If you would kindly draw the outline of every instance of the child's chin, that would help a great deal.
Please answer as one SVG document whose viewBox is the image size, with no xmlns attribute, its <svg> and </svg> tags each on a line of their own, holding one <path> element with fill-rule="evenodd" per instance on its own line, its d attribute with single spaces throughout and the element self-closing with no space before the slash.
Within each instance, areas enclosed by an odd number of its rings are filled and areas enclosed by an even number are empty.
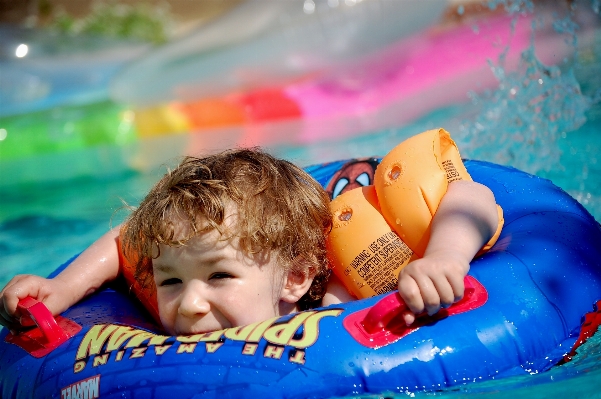
<svg viewBox="0 0 601 399">
<path fill-rule="evenodd" d="M 185 336 L 201 334 L 209 333 L 223 329 L 224 328 L 220 326 L 216 326 L 214 327 L 199 328 L 181 329 L 174 330 L 172 329 L 167 329 L 167 331 L 170 335 L 177 336 Z"/>
</svg>

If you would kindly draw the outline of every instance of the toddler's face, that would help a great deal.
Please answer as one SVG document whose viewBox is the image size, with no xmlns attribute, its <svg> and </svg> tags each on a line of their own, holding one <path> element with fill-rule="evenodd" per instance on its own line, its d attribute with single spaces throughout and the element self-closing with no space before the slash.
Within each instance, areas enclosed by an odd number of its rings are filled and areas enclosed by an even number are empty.
<svg viewBox="0 0 601 399">
<path fill-rule="evenodd" d="M 201 333 L 250 324 L 281 315 L 280 302 L 284 280 L 284 272 L 277 264 L 276 257 L 272 255 L 269 259 L 249 258 L 238 250 L 237 239 L 222 240 L 218 231 L 214 230 L 197 235 L 181 247 L 160 246 L 160 257 L 153 260 L 154 277 L 157 288 L 157 297 L 161 322 L 168 333 L 175 335 L 185 335 Z"/>
</svg>

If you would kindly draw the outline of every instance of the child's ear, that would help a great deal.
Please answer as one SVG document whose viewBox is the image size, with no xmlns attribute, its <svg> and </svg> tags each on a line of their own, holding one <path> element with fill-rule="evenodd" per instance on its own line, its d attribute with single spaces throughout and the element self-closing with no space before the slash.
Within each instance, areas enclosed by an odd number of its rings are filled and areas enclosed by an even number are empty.
<svg viewBox="0 0 601 399">
<path fill-rule="evenodd" d="M 311 267 L 304 272 L 302 272 L 291 270 L 286 273 L 285 279 L 285 283 L 282 290 L 281 299 L 282 300 L 288 303 L 294 304 L 299 301 L 302 297 L 310 288 L 315 275 L 315 269 Z"/>
</svg>

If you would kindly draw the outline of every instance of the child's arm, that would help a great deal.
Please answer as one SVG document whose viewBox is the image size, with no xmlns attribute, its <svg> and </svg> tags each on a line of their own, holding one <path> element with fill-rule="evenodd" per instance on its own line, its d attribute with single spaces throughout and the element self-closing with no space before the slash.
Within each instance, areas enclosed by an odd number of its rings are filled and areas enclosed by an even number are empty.
<svg viewBox="0 0 601 399">
<path fill-rule="evenodd" d="M 464 289 L 463 279 L 469 270 L 470 262 L 476 254 L 494 234 L 498 223 L 498 216 L 494 194 L 485 186 L 471 181 L 461 180 L 450 183 L 446 193 L 440 203 L 432 222 L 430 239 L 423 258 L 416 260 L 408 265 L 400 272 L 398 285 L 400 294 L 410 310 L 402 315 L 408 325 L 415 321 L 415 315 L 425 311 L 431 315 L 437 312 L 441 307 L 447 307 L 463 297 Z"/>
<path fill-rule="evenodd" d="M 56 277 L 49 279 L 33 275 L 19 275 L 13 278 L 0 293 L 0 324 L 12 329 L 20 329 L 19 319 L 20 315 L 16 313 L 17 303 L 23 298 L 30 296 L 44 303 L 54 316 L 59 314 L 86 296 L 94 292 L 106 282 L 114 280 L 119 272 L 119 256 L 116 240 L 119 234 L 120 225 L 109 231 L 78 256 L 71 264 Z"/>
<path fill-rule="evenodd" d="M 498 223 L 498 215 L 494 194 L 485 186 L 466 179 L 450 183 L 447 190 L 440 203 L 431 225 L 431 236 L 423 258 L 411 262 L 400 272 L 398 286 L 400 294 L 410 310 L 402 315 L 408 325 L 414 322 L 416 314 L 426 311 L 431 315 L 437 312 L 441 306 L 448 306 L 462 298 L 464 290 L 463 280 L 469 269 L 469 265 L 474 256 L 494 234 Z M 339 279 L 333 274 L 328 283 L 327 291 L 322 301 L 323 306 L 356 300 L 346 289 Z"/>
<path fill-rule="evenodd" d="M 344 303 L 358 299 L 351 295 L 342 282 L 333 272 L 328 281 L 327 288 L 326 292 L 322 300 L 322 306 L 327 306 L 335 304 Z"/>
</svg>

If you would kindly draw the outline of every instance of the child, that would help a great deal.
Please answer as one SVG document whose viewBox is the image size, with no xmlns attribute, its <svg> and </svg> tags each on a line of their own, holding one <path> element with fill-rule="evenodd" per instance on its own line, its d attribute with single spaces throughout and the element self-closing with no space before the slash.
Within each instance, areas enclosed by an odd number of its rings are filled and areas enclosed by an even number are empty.
<svg viewBox="0 0 601 399">
<path fill-rule="evenodd" d="M 332 224 L 327 193 L 308 174 L 290 163 L 256 150 L 233 150 L 199 159 L 189 157 L 161 179 L 122 226 L 108 232 L 84 252 L 54 279 L 47 279 L 31 275 L 15 276 L 0 293 L 0 323 L 12 329 L 21 328 L 16 308 L 20 299 L 31 296 L 43 301 L 53 314 L 58 314 L 120 274 L 120 248 L 128 262 L 136 265 L 136 279 L 142 286 L 156 283 L 156 298 L 161 323 L 168 334 L 193 334 L 244 325 L 320 305 L 329 305 L 354 299 L 336 278 L 331 278 L 329 284 L 325 241 Z M 463 294 L 463 278 L 469 269 L 469 262 L 494 233 L 497 226 L 497 211 L 493 195 L 488 188 L 470 181 L 458 181 L 450 184 L 433 220 L 430 241 L 424 257 L 409 264 L 399 275 L 399 290 L 409 309 L 403 316 L 407 324 L 411 324 L 416 314 L 425 311 L 432 314 L 460 299 Z"/>
</svg>

